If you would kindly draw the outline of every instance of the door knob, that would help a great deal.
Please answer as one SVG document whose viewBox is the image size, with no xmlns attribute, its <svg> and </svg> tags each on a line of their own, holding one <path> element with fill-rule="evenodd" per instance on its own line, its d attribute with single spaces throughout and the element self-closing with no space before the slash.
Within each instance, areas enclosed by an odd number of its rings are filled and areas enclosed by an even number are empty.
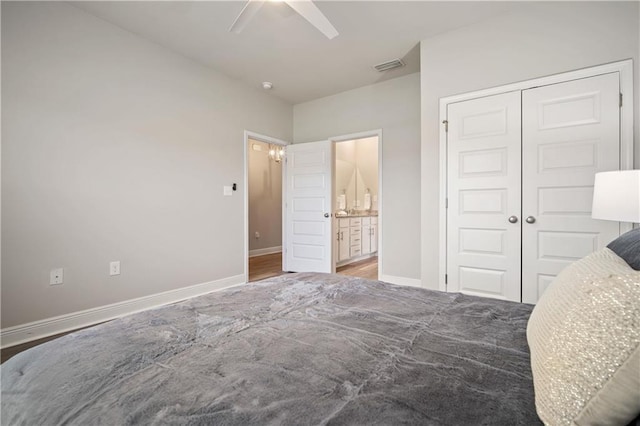
<svg viewBox="0 0 640 426">
<path fill-rule="evenodd" d="M 327 218 L 331 215 L 328 213 L 324 213 L 324 217 Z"/>
<path fill-rule="evenodd" d="M 508 219 L 509 222 L 512 223 L 517 223 L 518 221 L 518 217 L 514 215 L 515 216 L 510 216 Z"/>
<path fill-rule="evenodd" d="M 526 222 L 530 224 L 536 223 L 534 222 L 536 221 L 535 217 L 531 216 L 529 216 L 526 218 Z"/>
</svg>

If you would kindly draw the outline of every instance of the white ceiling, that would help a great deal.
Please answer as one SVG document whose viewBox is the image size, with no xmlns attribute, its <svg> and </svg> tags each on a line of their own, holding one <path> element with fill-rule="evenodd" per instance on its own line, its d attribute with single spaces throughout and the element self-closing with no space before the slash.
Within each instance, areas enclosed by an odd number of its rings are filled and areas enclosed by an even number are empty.
<svg viewBox="0 0 640 426">
<path fill-rule="evenodd" d="M 71 3 L 87 12 L 255 87 L 260 87 L 263 81 L 273 82 L 271 93 L 293 104 L 300 103 L 419 71 L 419 41 L 506 12 L 527 3 L 474 1 L 468 2 L 402 1 L 315 1 L 317 5 L 341 34 L 330 41 L 284 3 L 267 2 L 240 35 L 227 31 L 244 5 L 244 1 L 167 1 L 117 2 L 88 1 Z M 403 58 L 407 65 L 400 69 L 380 73 L 373 69 L 373 65 L 396 58 Z"/>
</svg>

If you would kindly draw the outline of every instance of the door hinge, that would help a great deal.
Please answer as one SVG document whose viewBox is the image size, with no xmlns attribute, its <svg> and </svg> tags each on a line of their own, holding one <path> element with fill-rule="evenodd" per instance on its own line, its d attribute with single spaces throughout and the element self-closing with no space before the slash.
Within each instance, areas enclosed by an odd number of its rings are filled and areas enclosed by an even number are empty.
<svg viewBox="0 0 640 426">
<path fill-rule="evenodd" d="M 619 93 L 619 107 L 622 107 L 623 105 L 623 94 L 621 93 Z"/>
<path fill-rule="evenodd" d="M 443 120 L 442 122 L 445 126 L 445 132 L 448 132 L 448 120 Z"/>
<path fill-rule="evenodd" d="M 445 198 L 445 208 L 448 209 L 448 198 L 449 197 Z"/>
<path fill-rule="evenodd" d="M 448 284 L 448 274 L 445 274 L 445 284 Z"/>
</svg>

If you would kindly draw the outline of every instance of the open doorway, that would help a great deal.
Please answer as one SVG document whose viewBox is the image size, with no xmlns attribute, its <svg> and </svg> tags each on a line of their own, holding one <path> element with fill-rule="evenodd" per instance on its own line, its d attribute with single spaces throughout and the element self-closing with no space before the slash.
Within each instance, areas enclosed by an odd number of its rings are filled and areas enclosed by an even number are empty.
<svg viewBox="0 0 640 426">
<path fill-rule="evenodd" d="M 371 279 L 379 279 L 382 274 L 382 172 L 382 130 L 375 130 L 356 134 L 335 137 L 322 141 L 302 143 L 287 146 L 286 159 L 279 162 L 271 159 L 281 167 L 278 177 L 282 178 L 280 210 L 282 237 L 279 247 L 260 240 L 263 236 L 265 212 L 261 210 L 253 193 L 249 201 L 249 194 L 256 185 L 264 192 L 268 180 L 272 191 L 275 178 L 256 165 L 250 164 L 250 156 L 266 159 L 265 153 L 272 152 L 287 143 L 270 138 L 246 132 L 245 212 L 246 270 L 247 282 L 283 274 L 283 270 L 295 272 L 334 272 Z M 349 171 L 342 171 L 336 177 L 336 150 L 342 147 L 353 150 L 352 166 Z M 350 180 L 335 182 L 344 176 Z M 346 156 L 338 156 L 346 162 Z M 271 169 L 275 165 L 266 162 Z M 261 141 L 267 146 L 259 147 Z M 276 222 L 272 218 L 268 223 Z"/>
<path fill-rule="evenodd" d="M 336 265 L 336 273 L 376 280 L 379 276 L 380 192 L 380 160 L 379 151 L 381 139 L 379 131 L 335 139 L 335 198 L 336 202 L 335 221 L 334 257 Z"/>
<path fill-rule="evenodd" d="M 245 138 L 246 143 L 247 221 L 247 281 L 251 282 L 283 274 L 282 261 L 282 185 L 284 149 L 284 142 L 256 134 L 247 134 Z"/>
</svg>

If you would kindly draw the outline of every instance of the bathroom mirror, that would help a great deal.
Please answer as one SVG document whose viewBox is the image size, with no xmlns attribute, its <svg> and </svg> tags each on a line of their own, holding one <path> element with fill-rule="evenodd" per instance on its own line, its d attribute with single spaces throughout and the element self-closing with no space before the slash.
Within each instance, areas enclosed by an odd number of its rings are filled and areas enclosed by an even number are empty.
<svg viewBox="0 0 640 426">
<path fill-rule="evenodd" d="M 378 178 L 378 137 L 371 137 L 362 139 L 340 142 L 336 144 L 336 210 L 340 212 L 342 205 L 346 211 L 353 210 L 377 210 Z M 369 198 L 364 194 L 369 193 Z"/>
<path fill-rule="evenodd" d="M 356 202 L 358 210 L 377 210 L 378 178 L 378 137 L 371 137 L 368 138 L 356 140 Z M 369 193 L 369 202 L 367 203 L 366 194 Z"/>
<path fill-rule="evenodd" d="M 335 179 L 336 185 L 336 209 L 338 212 L 342 210 L 346 211 L 353 208 L 353 204 L 356 196 L 356 166 L 355 141 L 344 141 L 336 144 L 336 165 L 335 170 L 336 175 Z"/>
</svg>

